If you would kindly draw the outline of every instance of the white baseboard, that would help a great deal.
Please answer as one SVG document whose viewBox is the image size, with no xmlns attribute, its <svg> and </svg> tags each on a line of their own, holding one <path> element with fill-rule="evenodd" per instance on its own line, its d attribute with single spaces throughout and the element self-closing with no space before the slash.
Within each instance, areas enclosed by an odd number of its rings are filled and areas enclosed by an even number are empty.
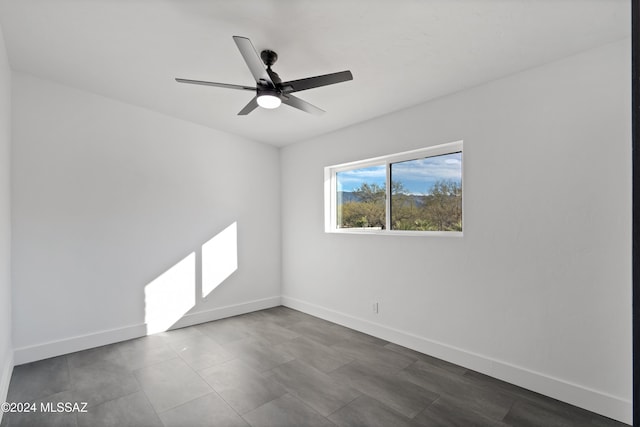
<svg viewBox="0 0 640 427">
<path fill-rule="evenodd" d="M 13 355 L 10 348 L 0 366 L 0 403 L 7 402 L 7 396 L 11 378 L 14 364 L 13 361 Z M 2 421 L 3 413 L 4 412 L 0 411 L 0 424 Z"/>
<path fill-rule="evenodd" d="M 14 350 L 14 361 L 16 365 L 24 364 L 70 353 L 139 337 L 146 335 L 146 327 L 143 323 L 139 325 L 132 325 L 114 329 L 104 330 L 89 334 L 75 336 L 59 340 L 51 341 L 33 345 L 16 348 Z"/>
<path fill-rule="evenodd" d="M 14 349 L 13 359 L 17 365 L 31 362 L 114 343 L 140 337 L 147 335 L 147 328 L 145 324 L 137 324 L 113 329 L 100 331 L 89 334 L 76 336 L 63 339 Z M 277 296 L 197 312 L 186 314 L 173 325 L 170 329 L 176 329 L 255 311 L 277 306 L 281 304 L 281 298 Z"/>
<path fill-rule="evenodd" d="M 632 424 L 632 402 L 625 399 L 556 378 L 483 355 L 435 341 L 393 328 L 287 296 L 282 296 L 281 300 L 283 305 L 306 313 L 383 339 L 482 373 L 559 400 L 628 424 Z"/>
<path fill-rule="evenodd" d="M 257 311 L 274 307 L 281 305 L 281 296 L 276 296 L 247 302 L 198 312 L 185 315 L 174 324 L 171 329 L 176 329 L 203 323 L 211 321 Z"/>
</svg>

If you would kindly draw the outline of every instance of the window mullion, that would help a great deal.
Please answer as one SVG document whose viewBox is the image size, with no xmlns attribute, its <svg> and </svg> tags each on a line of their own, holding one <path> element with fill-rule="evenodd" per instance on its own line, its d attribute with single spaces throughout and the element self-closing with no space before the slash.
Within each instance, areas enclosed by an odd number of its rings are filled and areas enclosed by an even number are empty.
<svg viewBox="0 0 640 427">
<path fill-rule="evenodd" d="M 339 228 L 338 223 L 337 200 L 337 187 L 336 172 L 331 170 L 330 179 L 330 183 L 331 187 L 330 191 L 330 227 L 335 230 Z"/>
<path fill-rule="evenodd" d="M 385 203 L 385 225 L 386 230 L 391 230 L 391 164 L 388 159 L 386 162 L 386 182 L 385 189 L 386 187 L 385 196 L 386 196 Z"/>
</svg>

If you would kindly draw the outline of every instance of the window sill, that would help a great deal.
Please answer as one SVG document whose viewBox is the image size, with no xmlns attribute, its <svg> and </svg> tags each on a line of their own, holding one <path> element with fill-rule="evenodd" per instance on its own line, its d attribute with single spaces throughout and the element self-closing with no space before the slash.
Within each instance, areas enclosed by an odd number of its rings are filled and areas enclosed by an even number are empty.
<svg viewBox="0 0 640 427">
<path fill-rule="evenodd" d="M 463 237 L 463 232 L 449 231 L 428 231 L 406 230 L 381 230 L 359 229 L 354 228 L 350 229 L 337 229 L 325 230 L 325 233 L 330 234 L 344 234 L 367 235 L 399 236 L 428 237 L 450 237 L 459 238 Z"/>
</svg>

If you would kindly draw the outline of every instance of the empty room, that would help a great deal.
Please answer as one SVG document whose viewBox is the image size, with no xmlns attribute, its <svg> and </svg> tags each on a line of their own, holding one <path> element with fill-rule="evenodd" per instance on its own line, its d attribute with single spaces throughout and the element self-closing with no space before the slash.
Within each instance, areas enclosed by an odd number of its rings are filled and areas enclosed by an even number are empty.
<svg viewBox="0 0 640 427">
<path fill-rule="evenodd" d="M 624 426 L 640 420 L 634 408 L 634 329 L 635 240 L 633 118 L 636 25 L 631 23 L 640 8 L 628 0 L 244 0 L 0 0 L 0 426 L 293 426 Z"/>
</svg>

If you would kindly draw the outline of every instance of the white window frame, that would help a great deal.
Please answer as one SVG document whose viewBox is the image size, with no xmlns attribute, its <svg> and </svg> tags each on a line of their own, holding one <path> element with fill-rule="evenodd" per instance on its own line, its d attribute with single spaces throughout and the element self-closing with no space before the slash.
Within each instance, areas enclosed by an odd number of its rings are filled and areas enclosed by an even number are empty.
<svg viewBox="0 0 640 427">
<path fill-rule="evenodd" d="M 414 160 L 459 152 L 462 153 L 462 184 L 463 189 L 462 210 L 462 221 L 464 230 L 464 216 L 465 212 L 464 205 L 464 163 L 463 140 L 453 142 L 368 159 L 324 167 L 325 195 L 324 201 L 325 215 L 325 233 L 353 234 L 395 235 L 412 236 L 439 236 L 462 237 L 463 231 L 431 231 L 409 230 L 392 230 L 390 217 L 391 207 L 391 198 L 388 193 L 391 187 L 390 178 L 391 180 L 390 168 L 392 163 Z M 384 164 L 386 172 L 386 187 L 387 195 L 385 203 L 385 218 L 386 226 L 384 230 L 380 230 L 365 228 L 337 228 L 337 173 L 355 169 L 365 168 Z"/>
</svg>

